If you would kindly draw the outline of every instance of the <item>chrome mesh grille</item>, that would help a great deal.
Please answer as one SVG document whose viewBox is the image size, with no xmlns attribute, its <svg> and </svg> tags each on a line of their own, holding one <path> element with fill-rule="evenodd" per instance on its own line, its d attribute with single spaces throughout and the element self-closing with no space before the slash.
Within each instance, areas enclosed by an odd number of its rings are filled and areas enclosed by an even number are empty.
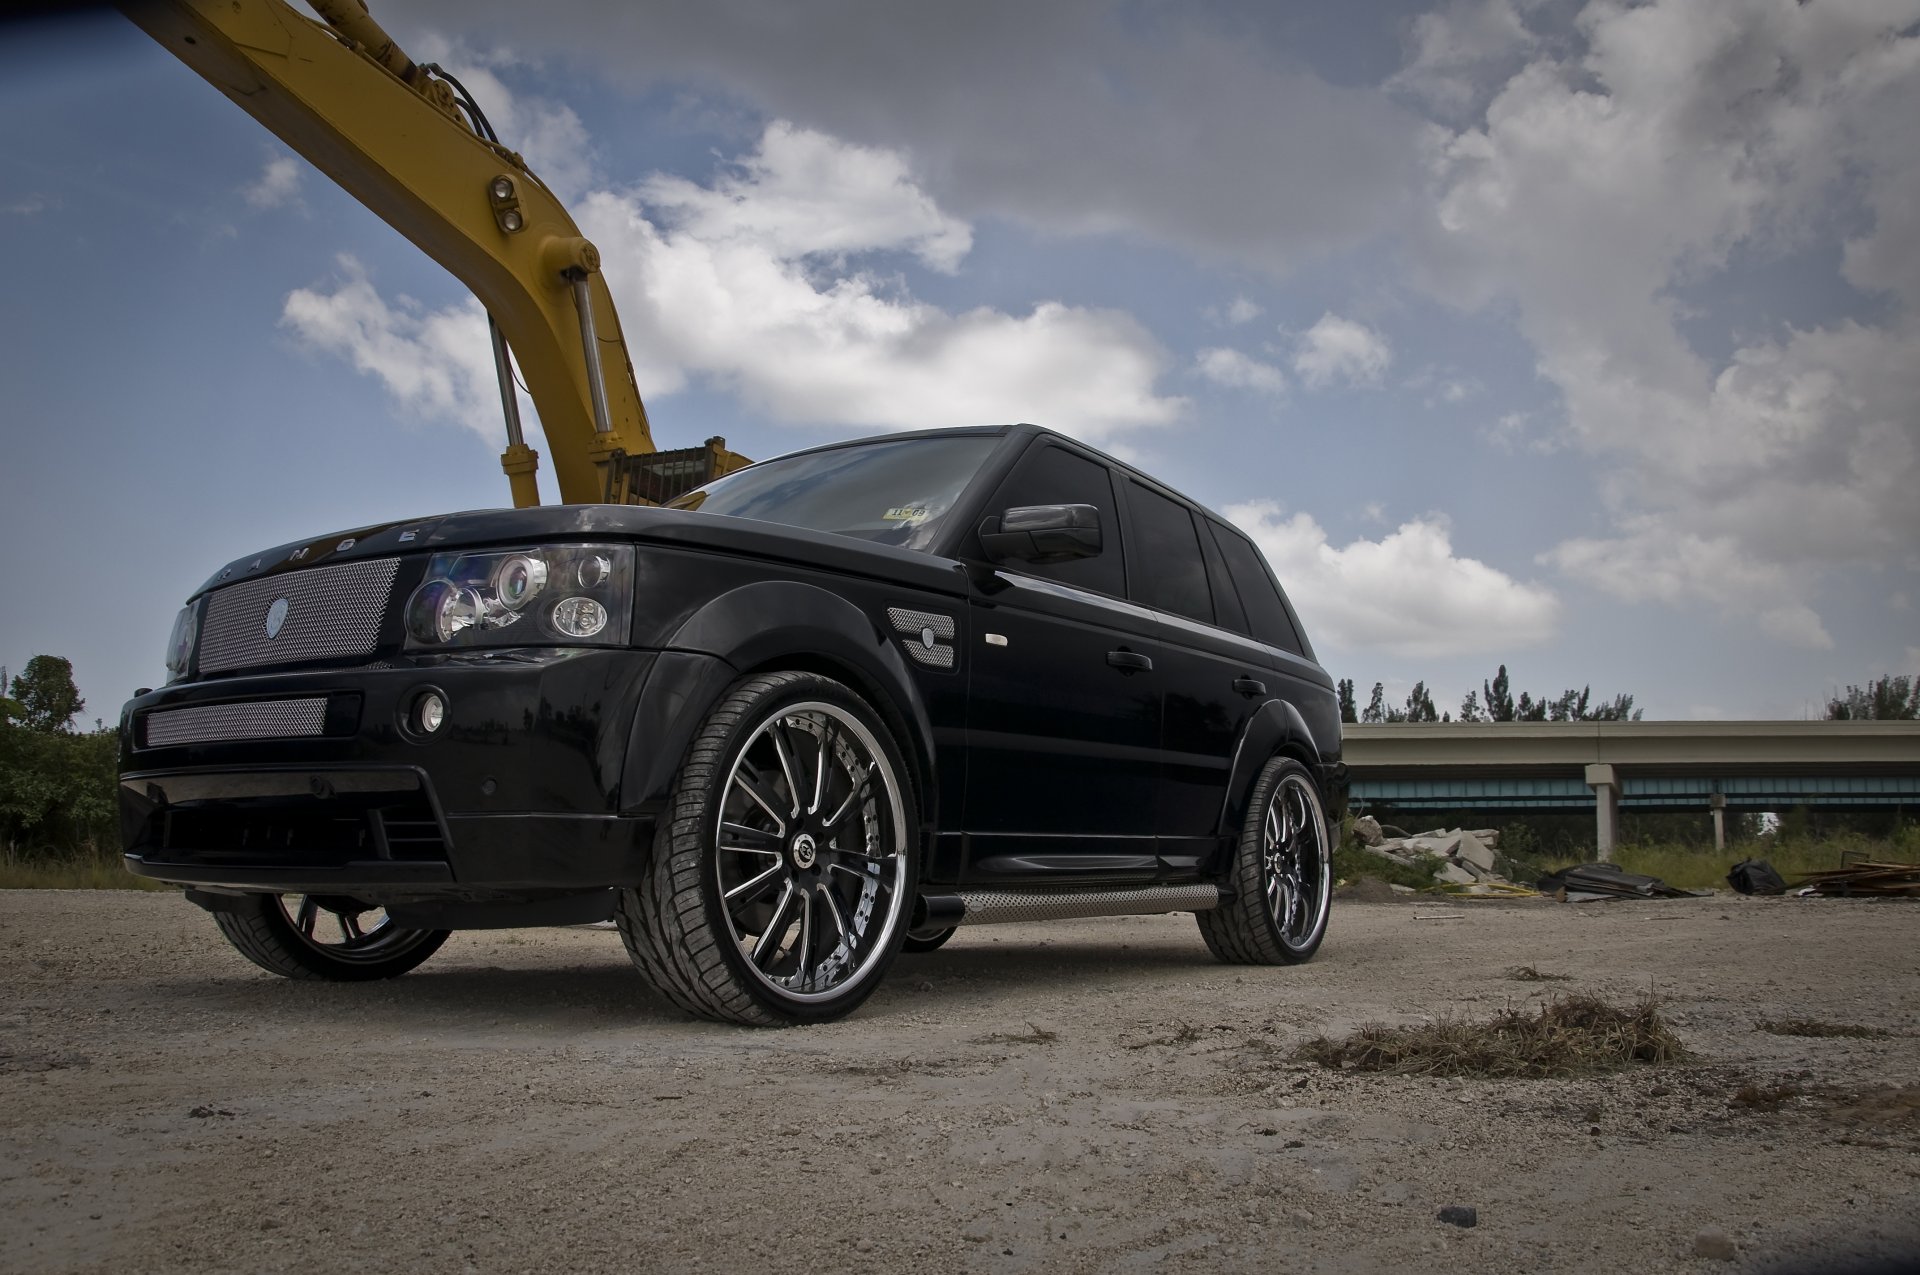
<svg viewBox="0 0 1920 1275">
<path fill-rule="evenodd" d="M 951 643 L 957 630 L 953 617 L 941 614 L 893 607 L 889 607 L 887 612 L 890 623 L 902 639 L 903 649 L 917 662 L 928 667 L 951 669 L 954 665 L 955 652 Z"/>
<path fill-rule="evenodd" d="M 199 706 L 148 713 L 145 720 L 146 747 L 165 747 L 207 742 L 251 739 L 313 737 L 323 735 L 328 698 L 319 697 Z"/>
<path fill-rule="evenodd" d="M 401 559 L 390 558 L 322 567 L 228 586 L 211 594 L 199 642 L 199 668 L 202 673 L 368 654 L 375 648 Z M 266 622 L 269 609 L 283 597 L 288 603 L 284 624 L 274 638 L 267 637 Z"/>
<path fill-rule="evenodd" d="M 1220 889 L 1211 883 L 1146 887 L 1047 892 L 1008 890 L 981 890 L 961 893 L 966 909 L 960 924 L 985 924 L 1207 910 L 1220 905 Z"/>
</svg>

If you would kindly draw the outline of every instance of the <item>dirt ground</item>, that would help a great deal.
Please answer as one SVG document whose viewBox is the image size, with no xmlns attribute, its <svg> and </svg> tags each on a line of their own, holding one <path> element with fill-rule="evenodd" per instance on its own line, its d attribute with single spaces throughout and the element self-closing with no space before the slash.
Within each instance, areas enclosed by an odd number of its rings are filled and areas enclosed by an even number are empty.
<svg viewBox="0 0 1920 1275">
<path fill-rule="evenodd" d="M 0 893 L 0 1271 L 551 1270 L 973 1271 L 1802 1270 L 1920 1254 L 1920 912 L 1911 902 L 1715 899 L 1582 905 L 1339 903 L 1320 957 L 1304 968 L 1240 969 L 1213 964 L 1186 915 L 977 928 L 930 956 L 902 956 L 882 990 L 852 1020 L 821 1028 L 761 1032 L 689 1021 L 648 993 L 611 932 L 582 929 L 460 933 L 418 972 L 382 985 L 309 985 L 265 975 L 227 948 L 206 916 L 179 898 L 126 892 Z M 1349 1075 L 1288 1061 L 1305 1036 L 1444 1013 L 1479 1017 L 1568 989 L 1628 1000 L 1653 989 L 1698 1061 L 1578 1081 L 1445 1080 Z M 1806 1018 L 1891 1031 L 1880 1039 L 1806 1039 L 1758 1031 L 1756 1020 Z M 1694 1257 L 1699 1231 L 1721 1226 L 1738 1248 L 1732 1263 Z M 1436 1220 L 1445 1205 L 1473 1206 L 1471 1230 Z M 1569 982 L 1514 982 L 1505 971 L 1526 964 Z"/>
</svg>

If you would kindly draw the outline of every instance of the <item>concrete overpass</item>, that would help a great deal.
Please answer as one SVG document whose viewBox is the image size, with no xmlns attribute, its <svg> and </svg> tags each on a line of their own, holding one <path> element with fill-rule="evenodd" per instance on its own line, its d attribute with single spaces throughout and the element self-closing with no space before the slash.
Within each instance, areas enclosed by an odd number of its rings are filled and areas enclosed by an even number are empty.
<svg viewBox="0 0 1920 1275">
<path fill-rule="evenodd" d="M 1385 804 L 1399 811 L 1470 809 L 1495 814 L 1593 809 L 1599 855 L 1609 857 L 1617 841 L 1620 809 L 1714 813 L 1717 841 L 1723 842 L 1725 809 L 1781 811 L 1896 807 L 1920 812 L 1920 721 L 1677 722 L 1673 721 L 1346 725 L 1343 756 L 1351 772 L 1350 804 L 1357 812 Z"/>
</svg>

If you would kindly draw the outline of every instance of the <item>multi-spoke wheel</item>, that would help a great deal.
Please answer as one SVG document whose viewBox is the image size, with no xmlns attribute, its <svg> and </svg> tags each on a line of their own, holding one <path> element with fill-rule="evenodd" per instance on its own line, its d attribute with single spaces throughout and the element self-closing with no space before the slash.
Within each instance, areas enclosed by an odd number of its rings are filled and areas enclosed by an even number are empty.
<svg viewBox="0 0 1920 1275">
<path fill-rule="evenodd" d="M 763 1025 L 829 1019 L 848 1013 L 870 994 L 899 948 L 917 872 L 914 800 L 897 747 L 882 719 L 846 686 L 816 674 L 790 672 L 753 676 L 735 685 L 708 717 L 690 748 L 656 837 L 649 873 L 638 888 L 624 892 L 615 916 L 629 951 L 641 971 L 677 1005 L 702 1016 Z"/>
<path fill-rule="evenodd" d="M 449 931 L 404 929 L 396 925 L 382 907 L 344 896 L 253 894 L 232 900 L 213 915 L 219 929 L 238 951 L 266 970 L 292 978 L 361 981 L 394 977 L 419 965 L 445 942 Z"/>
<path fill-rule="evenodd" d="M 1240 839 L 1226 883 L 1236 897 L 1196 916 L 1202 934 L 1214 955 L 1223 961 L 1246 964 L 1300 963 L 1309 959 L 1320 945 L 1328 922 L 1331 893 L 1331 846 L 1323 803 L 1309 771 L 1297 762 L 1280 756 L 1269 761 L 1252 788 Z"/>
</svg>

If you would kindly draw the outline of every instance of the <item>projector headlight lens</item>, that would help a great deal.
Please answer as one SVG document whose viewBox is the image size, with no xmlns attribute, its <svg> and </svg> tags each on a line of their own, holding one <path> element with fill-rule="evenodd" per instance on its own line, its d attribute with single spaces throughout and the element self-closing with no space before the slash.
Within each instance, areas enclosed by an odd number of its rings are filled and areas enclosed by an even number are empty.
<svg viewBox="0 0 1920 1275">
<path fill-rule="evenodd" d="M 441 553 L 430 558 L 425 580 L 409 597 L 406 613 L 408 649 L 464 649 L 487 646 L 624 645 L 628 639 L 633 603 L 633 549 L 618 545 L 558 545 L 478 553 Z"/>
</svg>

